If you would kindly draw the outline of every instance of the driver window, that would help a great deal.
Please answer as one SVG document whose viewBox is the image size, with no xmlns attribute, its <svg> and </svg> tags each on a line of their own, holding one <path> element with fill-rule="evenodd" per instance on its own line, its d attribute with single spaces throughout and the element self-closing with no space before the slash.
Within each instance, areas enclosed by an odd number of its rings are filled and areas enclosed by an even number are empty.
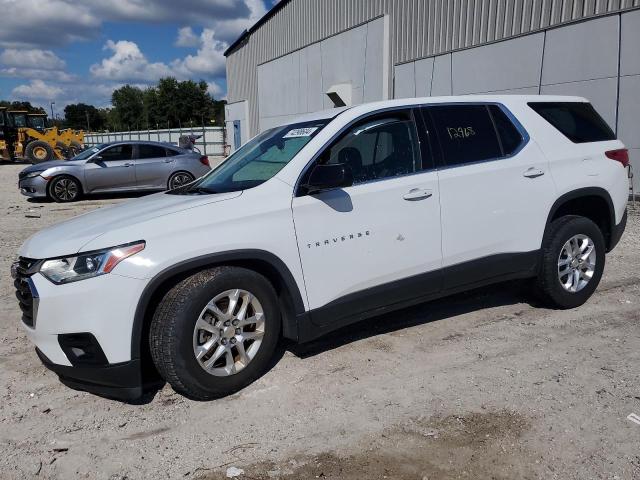
<svg viewBox="0 0 640 480">
<path fill-rule="evenodd" d="M 123 160 L 130 160 L 132 157 L 132 144 L 125 144 L 123 145 L 118 145 L 107 149 L 100 153 L 99 155 L 104 162 Z"/>
<path fill-rule="evenodd" d="M 392 116 L 380 117 L 373 120 L 369 119 L 354 126 L 323 154 L 323 163 L 330 164 L 344 163 L 350 167 L 353 173 L 354 185 L 370 181 L 410 174 L 420 170 L 420 159 L 416 131 L 413 121 L 397 114 Z"/>
</svg>

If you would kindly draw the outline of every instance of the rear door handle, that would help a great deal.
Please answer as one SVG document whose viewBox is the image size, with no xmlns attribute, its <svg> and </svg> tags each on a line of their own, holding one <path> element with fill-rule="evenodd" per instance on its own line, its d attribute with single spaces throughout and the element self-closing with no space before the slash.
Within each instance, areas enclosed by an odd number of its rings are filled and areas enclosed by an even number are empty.
<svg viewBox="0 0 640 480">
<path fill-rule="evenodd" d="M 523 174 L 524 177 L 531 178 L 536 178 L 542 176 L 545 172 L 542 170 L 534 167 L 530 167 L 532 168 L 527 169 Z"/>
<path fill-rule="evenodd" d="M 122 165 L 125 167 L 130 167 L 135 165 L 132 163 L 126 163 Z"/>
<path fill-rule="evenodd" d="M 426 199 L 432 196 L 433 194 L 432 190 L 414 188 L 404 195 L 403 194 L 403 198 L 408 201 L 416 201 Z"/>
</svg>

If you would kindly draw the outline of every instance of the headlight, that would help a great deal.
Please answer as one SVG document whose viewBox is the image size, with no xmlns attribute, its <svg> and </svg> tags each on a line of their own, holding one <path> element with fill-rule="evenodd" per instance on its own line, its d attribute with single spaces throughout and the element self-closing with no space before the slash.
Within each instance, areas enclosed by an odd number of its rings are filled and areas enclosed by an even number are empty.
<svg viewBox="0 0 640 480">
<path fill-rule="evenodd" d="M 109 273 L 123 260 L 141 251 L 145 248 L 145 241 L 136 242 L 103 250 L 81 253 L 76 255 L 46 260 L 41 265 L 39 272 L 49 280 L 56 284 L 64 284 L 98 276 Z"/>
<path fill-rule="evenodd" d="M 39 171 L 35 172 L 31 172 L 27 174 L 26 174 L 24 178 L 33 178 L 39 176 L 44 171 Z"/>
</svg>

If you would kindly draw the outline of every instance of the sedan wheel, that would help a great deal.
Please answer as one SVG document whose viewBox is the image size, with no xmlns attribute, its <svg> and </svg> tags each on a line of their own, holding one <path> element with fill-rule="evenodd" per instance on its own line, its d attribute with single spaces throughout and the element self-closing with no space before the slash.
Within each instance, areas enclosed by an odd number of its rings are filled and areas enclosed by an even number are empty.
<svg viewBox="0 0 640 480">
<path fill-rule="evenodd" d="M 53 179 L 49 186 L 49 195 L 54 201 L 62 203 L 77 200 L 81 192 L 81 188 L 77 180 L 68 176 L 62 176 Z"/>
<path fill-rule="evenodd" d="M 196 178 L 188 172 L 178 172 L 173 174 L 169 180 L 168 184 L 169 190 L 173 190 L 179 188 L 192 182 Z"/>
</svg>

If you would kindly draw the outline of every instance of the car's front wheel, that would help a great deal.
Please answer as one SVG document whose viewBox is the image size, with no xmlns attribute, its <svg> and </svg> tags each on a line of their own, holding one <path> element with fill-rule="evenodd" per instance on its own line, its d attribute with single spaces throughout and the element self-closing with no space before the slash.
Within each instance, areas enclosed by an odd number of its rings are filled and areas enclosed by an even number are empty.
<svg viewBox="0 0 640 480">
<path fill-rule="evenodd" d="M 77 200 L 80 196 L 82 192 L 81 186 L 78 180 L 73 177 L 66 175 L 62 175 L 54 178 L 48 183 L 48 194 L 50 198 L 59 203 L 70 202 Z"/>
<path fill-rule="evenodd" d="M 536 284 L 538 295 L 545 303 L 557 308 L 573 308 L 584 304 L 597 288 L 603 273 L 605 261 L 605 243 L 603 235 L 599 227 L 592 221 L 584 217 L 574 216 L 564 216 L 552 222 L 547 231 L 543 240 L 541 270 L 537 279 Z"/>
<path fill-rule="evenodd" d="M 183 280 L 169 290 L 160 303 L 152 320 L 149 337 L 151 354 L 155 365 L 161 375 L 177 391 L 195 400 L 209 400 L 231 394 L 253 382 L 267 369 L 279 341 L 281 328 L 281 320 L 276 293 L 267 279 L 254 271 L 242 268 L 223 266 L 201 271 Z"/>
</svg>

